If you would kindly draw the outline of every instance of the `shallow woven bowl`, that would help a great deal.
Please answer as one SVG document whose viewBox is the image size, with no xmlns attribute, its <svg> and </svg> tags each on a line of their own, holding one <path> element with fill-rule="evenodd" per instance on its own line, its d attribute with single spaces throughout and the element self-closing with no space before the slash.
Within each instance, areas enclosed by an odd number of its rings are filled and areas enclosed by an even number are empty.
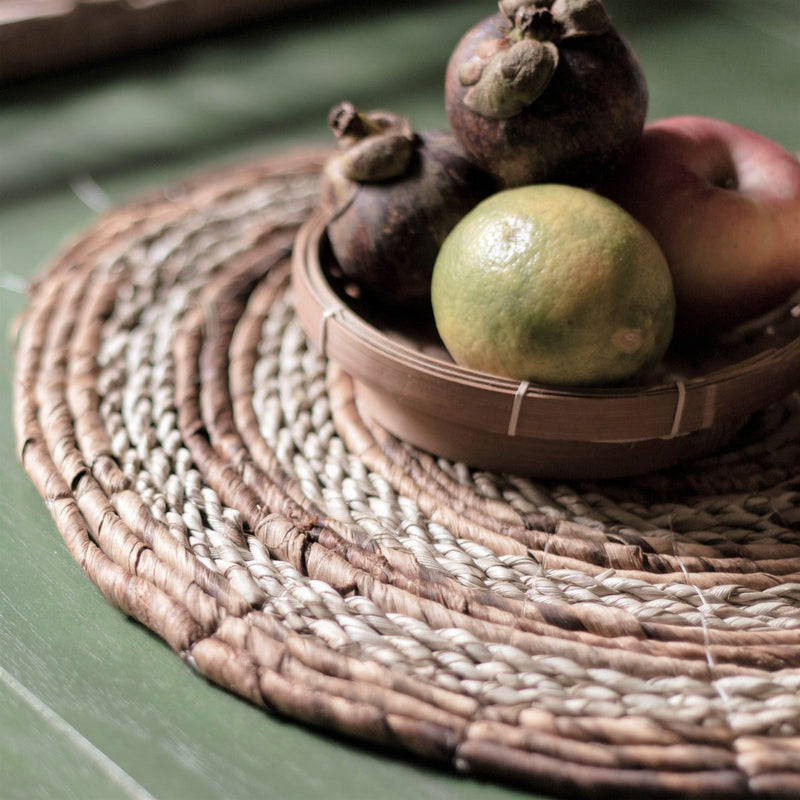
<svg viewBox="0 0 800 800">
<path fill-rule="evenodd" d="M 640 474 L 711 453 L 727 444 L 753 413 L 791 393 L 800 383 L 800 308 L 797 296 L 771 314 L 710 345 L 695 348 L 692 356 L 668 354 L 651 384 L 638 387 L 571 391 L 517 382 L 455 365 L 437 335 L 430 312 L 394 312 L 366 304 L 340 274 L 328 244 L 323 217 L 315 216 L 300 229 L 294 249 L 293 282 L 297 314 L 311 340 L 353 379 L 358 410 L 401 439 L 438 456 L 482 468 L 548 478 L 606 478 Z"/>
</svg>

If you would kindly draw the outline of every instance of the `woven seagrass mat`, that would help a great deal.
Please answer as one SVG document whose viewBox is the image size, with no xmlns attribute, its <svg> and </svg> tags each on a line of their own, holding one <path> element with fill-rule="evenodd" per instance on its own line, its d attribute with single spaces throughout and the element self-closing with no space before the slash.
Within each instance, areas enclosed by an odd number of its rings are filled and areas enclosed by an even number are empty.
<svg viewBox="0 0 800 800">
<path fill-rule="evenodd" d="M 207 678 L 276 713 L 477 774 L 568 797 L 797 798 L 800 792 L 800 410 L 796 396 L 758 416 L 742 441 L 725 453 L 666 473 L 609 483 L 545 482 L 477 471 L 438 460 L 397 440 L 358 415 L 349 379 L 310 346 L 293 312 L 288 262 L 297 226 L 315 209 L 321 152 L 302 151 L 221 170 L 113 210 L 70 244 L 33 286 L 17 344 L 15 415 L 20 459 L 50 509 L 70 553 L 109 600 L 153 631 Z"/>
</svg>

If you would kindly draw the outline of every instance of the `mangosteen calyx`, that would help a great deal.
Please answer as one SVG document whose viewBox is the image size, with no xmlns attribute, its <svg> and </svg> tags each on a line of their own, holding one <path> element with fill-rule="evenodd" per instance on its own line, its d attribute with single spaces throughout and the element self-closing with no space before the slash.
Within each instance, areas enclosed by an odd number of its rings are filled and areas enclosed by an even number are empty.
<svg viewBox="0 0 800 800">
<path fill-rule="evenodd" d="M 328 125 L 339 142 L 340 150 L 336 158 L 341 175 L 348 180 L 358 182 L 376 182 L 389 180 L 403 176 L 409 167 L 415 146 L 415 136 L 409 118 L 387 111 L 360 112 L 352 103 L 342 102 L 332 108 L 328 117 Z"/>
<path fill-rule="evenodd" d="M 515 116 L 533 103 L 544 92 L 555 73 L 559 60 L 558 43 L 566 39 L 602 35 L 610 28 L 610 20 L 602 0 L 499 0 L 499 10 L 507 22 L 505 36 L 490 43 L 462 66 L 458 76 L 463 86 L 470 86 L 464 97 L 464 103 L 477 114 L 492 119 L 508 119 Z"/>
</svg>

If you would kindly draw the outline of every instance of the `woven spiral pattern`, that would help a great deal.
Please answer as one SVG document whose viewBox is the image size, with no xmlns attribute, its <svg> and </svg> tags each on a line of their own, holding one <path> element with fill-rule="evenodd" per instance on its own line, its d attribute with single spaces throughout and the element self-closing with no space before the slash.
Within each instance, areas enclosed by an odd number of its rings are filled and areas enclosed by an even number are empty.
<svg viewBox="0 0 800 800">
<path fill-rule="evenodd" d="M 358 415 L 349 379 L 309 344 L 294 314 L 288 260 L 297 228 L 316 207 L 318 170 L 326 153 L 303 151 L 223 170 L 110 212 L 69 246 L 34 285 L 18 341 L 15 407 L 19 457 L 48 506 L 71 554 L 109 600 L 152 630 L 206 677 L 275 713 L 534 790 L 571 797 L 800 797 L 800 408 L 797 396 L 759 416 L 749 428 L 747 444 L 671 472 L 618 482 L 566 484 L 474 471 L 409 447 Z"/>
</svg>

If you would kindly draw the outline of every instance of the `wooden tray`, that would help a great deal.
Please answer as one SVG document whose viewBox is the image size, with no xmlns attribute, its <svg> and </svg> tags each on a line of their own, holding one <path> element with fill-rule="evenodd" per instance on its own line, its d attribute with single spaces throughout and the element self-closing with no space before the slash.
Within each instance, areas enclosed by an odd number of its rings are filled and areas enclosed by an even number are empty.
<svg viewBox="0 0 800 800">
<path fill-rule="evenodd" d="M 724 338 L 697 347 L 691 356 L 670 352 L 650 386 L 570 391 L 521 383 L 455 365 L 440 342 L 430 313 L 409 314 L 369 306 L 340 276 L 326 239 L 324 220 L 317 214 L 299 232 L 294 249 L 293 280 L 298 316 L 311 340 L 333 361 L 353 378 L 359 410 L 398 437 L 433 454 L 481 468 L 549 478 L 610 478 L 644 473 L 707 454 L 726 445 L 753 413 L 788 395 L 798 386 L 800 371 L 800 324 L 796 297 L 773 313 Z"/>
<path fill-rule="evenodd" d="M 5 0 L 0 6 L 0 85 L 134 53 L 261 21 L 322 4 L 325 0 L 229 0 L 52 0 Z"/>
</svg>

